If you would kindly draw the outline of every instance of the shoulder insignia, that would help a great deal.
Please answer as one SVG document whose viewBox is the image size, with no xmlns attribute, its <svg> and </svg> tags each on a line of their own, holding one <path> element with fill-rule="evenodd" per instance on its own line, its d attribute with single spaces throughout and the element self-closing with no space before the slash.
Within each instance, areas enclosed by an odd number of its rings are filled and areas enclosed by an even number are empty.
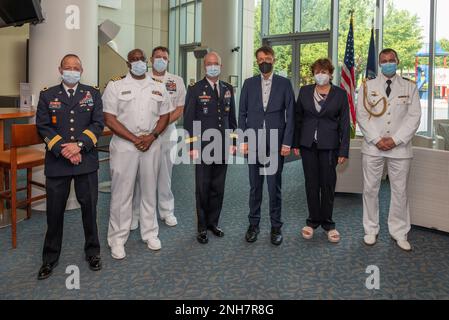
<svg viewBox="0 0 449 320">
<path fill-rule="evenodd" d="M 121 76 L 116 76 L 112 78 L 111 77 L 111 81 L 113 81 L 113 82 L 121 80 L 125 78 L 127 76 L 125 75 Z"/>
<path fill-rule="evenodd" d="M 414 84 L 416 84 L 416 82 L 408 78 L 404 77 L 401 78 L 403 79 L 410 82 Z"/>
</svg>

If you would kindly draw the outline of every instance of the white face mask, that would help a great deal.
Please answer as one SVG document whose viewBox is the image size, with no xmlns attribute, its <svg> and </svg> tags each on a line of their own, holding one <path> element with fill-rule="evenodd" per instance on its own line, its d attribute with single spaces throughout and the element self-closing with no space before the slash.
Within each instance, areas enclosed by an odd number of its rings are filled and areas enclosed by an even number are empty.
<svg viewBox="0 0 449 320">
<path fill-rule="evenodd" d="M 81 72 L 77 71 L 65 70 L 63 70 L 62 79 L 66 84 L 73 85 L 78 84 L 76 83 L 80 82 L 81 76 Z"/>
<path fill-rule="evenodd" d="M 319 73 L 314 76 L 314 77 L 316 84 L 320 85 L 321 86 L 326 85 L 330 83 L 330 77 L 328 74 L 320 73 Z"/>
<path fill-rule="evenodd" d="M 211 78 L 215 78 L 220 76 L 221 72 L 221 66 L 219 65 L 211 65 L 206 67 L 206 75 Z"/>
<path fill-rule="evenodd" d="M 158 58 L 154 59 L 153 67 L 156 72 L 161 73 L 166 71 L 168 66 L 168 62 L 165 59 L 161 58 Z"/>
<path fill-rule="evenodd" d="M 136 76 L 142 76 L 147 72 L 148 68 L 146 62 L 141 61 L 131 62 L 131 72 Z"/>
</svg>

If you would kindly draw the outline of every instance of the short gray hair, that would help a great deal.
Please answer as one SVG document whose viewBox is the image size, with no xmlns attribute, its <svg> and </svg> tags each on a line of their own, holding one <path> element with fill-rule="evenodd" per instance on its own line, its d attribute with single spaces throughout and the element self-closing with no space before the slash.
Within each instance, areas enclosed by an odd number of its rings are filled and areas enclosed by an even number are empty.
<svg viewBox="0 0 449 320">
<path fill-rule="evenodd" d="M 215 55 L 217 58 L 220 65 L 222 64 L 222 60 L 219 54 L 215 51 L 210 51 L 212 52 L 207 53 L 205 57 L 204 58 L 204 62 L 206 62 L 207 58 L 208 58 L 212 55 Z"/>
</svg>

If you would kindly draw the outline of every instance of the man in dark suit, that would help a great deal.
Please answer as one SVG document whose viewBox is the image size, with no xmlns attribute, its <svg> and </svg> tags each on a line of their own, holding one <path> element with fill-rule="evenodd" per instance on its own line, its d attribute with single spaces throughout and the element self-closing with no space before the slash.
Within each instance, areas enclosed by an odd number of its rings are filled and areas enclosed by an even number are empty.
<svg viewBox="0 0 449 320">
<path fill-rule="evenodd" d="M 270 199 L 271 235 L 271 242 L 275 245 L 280 245 L 283 239 L 281 229 L 283 224 L 281 218 L 281 186 L 284 157 L 290 154 L 294 133 L 294 94 L 290 80 L 273 73 L 273 66 L 275 62 L 275 53 L 271 47 L 262 47 L 255 52 L 261 74 L 246 80 L 243 87 L 240 100 L 239 123 L 239 129 L 244 131 L 253 130 L 267 133 L 257 137 L 256 144 L 246 142 L 240 145 L 242 153 L 249 155 L 250 205 L 249 221 L 250 225 L 245 238 L 249 242 L 256 242 L 259 231 L 259 224 L 261 216 L 261 208 L 264 178 L 264 164 L 261 158 L 266 158 L 265 151 L 277 157 L 277 170 L 272 174 L 267 174 L 268 189 Z M 278 137 L 273 146 L 269 134 L 276 133 Z M 257 153 L 257 160 L 253 163 L 252 158 L 251 153 Z"/>
<path fill-rule="evenodd" d="M 45 164 L 47 203 L 47 231 L 43 251 L 43 264 L 38 273 L 38 279 L 42 280 L 48 278 L 57 264 L 60 255 L 62 242 L 64 214 L 72 180 L 74 180 L 77 199 L 81 206 L 82 215 L 85 238 L 85 254 L 91 270 L 96 271 L 101 269 L 100 247 L 97 228 L 97 222 L 98 176 L 97 172 L 99 167 L 98 154 L 95 147 L 104 127 L 101 95 L 97 88 L 92 87 L 81 84 L 80 80 L 83 70 L 80 59 L 76 55 L 70 54 L 62 59 L 59 70 L 62 76 L 62 83 L 49 89 L 44 89 L 41 93 L 37 110 L 36 123 L 39 132 L 46 144 L 47 150 Z"/>
<path fill-rule="evenodd" d="M 211 51 L 204 59 L 206 77 L 188 89 L 184 114 L 184 127 L 190 136 L 186 141 L 191 147 L 190 156 L 197 161 L 200 156 L 201 158 L 196 165 L 195 172 L 196 196 L 196 207 L 198 222 L 198 228 L 197 241 L 205 245 L 208 241 L 207 231 L 209 228 L 216 237 L 223 237 L 224 233 L 218 226 L 219 219 L 223 202 L 227 167 L 228 151 L 223 146 L 230 145 L 229 154 L 235 154 L 236 148 L 233 144 L 225 143 L 226 139 L 235 139 L 234 131 L 237 127 L 235 108 L 234 92 L 232 86 L 219 80 L 222 65 L 221 59 L 217 53 Z M 220 141 L 214 141 L 210 142 L 217 146 L 211 154 L 212 159 L 206 159 L 201 153 L 209 143 L 200 141 L 204 133 L 210 129 L 218 131 L 221 137 Z M 196 135 L 195 125 L 201 125 L 201 131 Z"/>
</svg>

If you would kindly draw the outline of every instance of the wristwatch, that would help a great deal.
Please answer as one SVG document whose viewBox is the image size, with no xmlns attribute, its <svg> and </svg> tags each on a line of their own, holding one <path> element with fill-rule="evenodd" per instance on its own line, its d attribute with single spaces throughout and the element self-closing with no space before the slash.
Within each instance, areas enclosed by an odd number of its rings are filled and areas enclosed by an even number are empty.
<svg viewBox="0 0 449 320">
<path fill-rule="evenodd" d="M 84 142 L 80 141 L 79 142 L 78 140 L 77 145 L 82 151 L 84 148 Z"/>
<path fill-rule="evenodd" d="M 159 139 L 157 138 L 161 135 L 156 131 L 153 131 L 151 134 L 156 138 L 154 139 Z"/>
</svg>

